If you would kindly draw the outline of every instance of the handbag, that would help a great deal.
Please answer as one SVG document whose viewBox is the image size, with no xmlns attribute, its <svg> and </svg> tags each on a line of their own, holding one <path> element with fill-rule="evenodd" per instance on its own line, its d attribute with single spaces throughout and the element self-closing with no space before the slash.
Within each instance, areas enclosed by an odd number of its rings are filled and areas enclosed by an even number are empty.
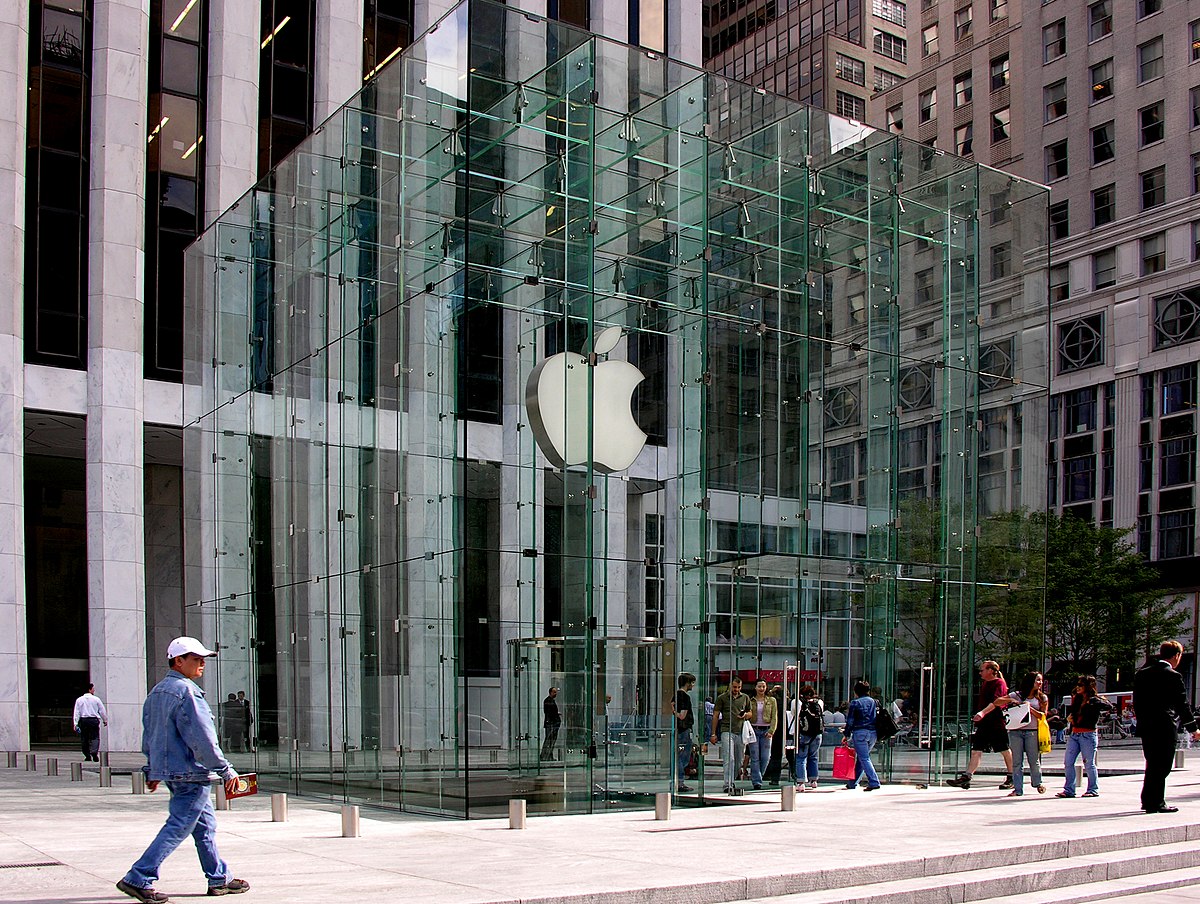
<svg viewBox="0 0 1200 904">
<path fill-rule="evenodd" d="M 1011 705 L 1004 710 L 1006 728 L 1011 731 L 1026 729 L 1033 725 L 1033 714 L 1028 702 Z"/>
<path fill-rule="evenodd" d="M 1041 713 L 1036 713 L 1038 724 L 1037 730 L 1038 736 L 1038 747 L 1040 753 L 1049 753 L 1052 748 L 1052 742 L 1051 735 L 1046 716 Z"/>
<path fill-rule="evenodd" d="M 742 722 L 741 736 L 743 743 L 748 745 L 754 743 L 756 739 L 756 735 L 752 724 L 748 719 Z"/>
<path fill-rule="evenodd" d="M 834 749 L 832 773 L 834 778 L 846 781 L 854 781 L 856 768 L 856 754 L 853 749 L 841 746 Z"/>
</svg>

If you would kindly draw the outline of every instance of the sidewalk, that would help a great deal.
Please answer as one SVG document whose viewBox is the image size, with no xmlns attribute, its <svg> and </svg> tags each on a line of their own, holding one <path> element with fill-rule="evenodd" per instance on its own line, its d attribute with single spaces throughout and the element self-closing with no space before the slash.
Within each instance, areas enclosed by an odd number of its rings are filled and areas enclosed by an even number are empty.
<svg viewBox="0 0 1200 904">
<path fill-rule="evenodd" d="M 363 809 L 361 838 L 341 838 L 339 807 L 291 797 L 288 823 L 271 823 L 269 795 L 237 801 L 233 810 L 218 813 L 221 851 L 237 875 L 251 882 L 250 900 L 311 904 L 372 898 L 406 902 L 656 902 L 736 901 L 836 886 L 841 873 L 870 869 L 893 875 L 921 875 L 924 860 L 957 856 L 965 867 L 994 865 L 988 854 L 1015 845 L 1067 844 L 1095 836 L 1129 832 L 1153 841 L 1153 829 L 1188 823 L 1200 837 L 1200 757 L 1170 777 L 1169 800 L 1182 808 L 1180 814 L 1147 816 L 1138 809 L 1139 775 L 1106 776 L 1098 799 L 1057 800 L 1051 792 L 1012 800 L 983 780 L 972 791 L 895 785 L 871 794 L 836 789 L 835 784 L 797 797 L 795 812 L 781 812 L 778 792 L 748 795 L 735 805 L 675 810 L 667 823 L 646 812 L 531 818 L 525 831 L 509 831 L 506 820 L 450 821 Z M 0 767 L 0 901 L 54 904 L 128 901 L 112 887 L 161 826 L 166 810 L 166 794 L 131 795 L 128 778 L 115 777 L 113 788 L 99 788 L 94 773 L 83 783 L 70 783 L 66 758 L 57 777 Z M 204 896 L 205 882 L 192 849 L 184 847 L 167 861 L 158 888 L 180 902 Z M 1173 892 L 1156 895 L 1158 901 L 1171 901 Z"/>
</svg>

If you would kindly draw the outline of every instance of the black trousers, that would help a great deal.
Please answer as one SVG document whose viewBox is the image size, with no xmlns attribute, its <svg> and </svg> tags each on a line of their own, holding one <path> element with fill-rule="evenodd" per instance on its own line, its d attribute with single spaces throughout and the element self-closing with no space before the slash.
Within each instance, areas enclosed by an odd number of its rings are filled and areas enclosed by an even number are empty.
<svg viewBox="0 0 1200 904">
<path fill-rule="evenodd" d="M 544 724 L 544 731 L 545 735 L 540 754 L 540 758 L 544 760 L 551 758 L 553 748 L 556 742 L 560 727 L 560 723 Z"/>
<path fill-rule="evenodd" d="M 1156 810 L 1165 804 L 1165 788 L 1166 780 L 1172 770 L 1177 742 L 1177 732 L 1173 725 L 1163 728 L 1150 728 L 1139 725 L 1139 733 L 1146 763 L 1141 799 L 1142 808 L 1149 811 Z"/>
<path fill-rule="evenodd" d="M 96 717 L 81 717 L 79 721 L 79 728 L 81 752 L 87 760 L 94 758 L 98 760 L 100 727 L 100 719 Z"/>
</svg>

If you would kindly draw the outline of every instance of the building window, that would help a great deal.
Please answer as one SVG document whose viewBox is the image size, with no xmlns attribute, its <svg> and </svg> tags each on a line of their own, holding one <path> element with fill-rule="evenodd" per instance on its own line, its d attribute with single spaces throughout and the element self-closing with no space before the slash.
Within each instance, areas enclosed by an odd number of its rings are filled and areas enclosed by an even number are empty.
<svg viewBox="0 0 1200 904">
<path fill-rule="evenodd" d="M 1096 189 L 1092 193 L 1093 226 L 1098 227 L 1115 221 L 1115 184 L 1110 184 Z"/>
<path fill-rule="evenodd" d="M 1163 103 L 1161 101 L 1139 110 L 1140 136 L 1140 142 L 1142 147 L 1163 140 L 1164 136 Z"/>
<path fill-rule="evenodd" d="M 996 91 L 1009 86 L 1009 63 L 1010 61 L 1008 53 L 1001 56 L 993 59 L 990 61 L 990 83 L 991 91 Z"/>
<path fill-rule="evenodd" d="M 1066 37 L 1066 26 L 1065 19 L 1061 19 L 1048 25 L 1043 28 L 1043 63 L 1057 59 L 1065 55 L 1067 46 Z"/>
<path fill-rule="evenodd" d="M 1059 325 L 1058 354 L 1059 373 L 1071 372 L 1103 363 L 1104 338 L 1103 333 L 1103 313 L 1090 316 Z"/>
<path fill-rule="evenodd" d="M 1190 23 L 1190 39 L 1191 43 L 1190 60 L 1193 62 L 1200 60 L 1200 19 Z"/>
<path fill-rule="evenodd" d="M 1162 7 L 1162 0 L 1137 0 L 1137 19 L 1141 19 L 1161 11 Z"/>
<path fill-rule="evenodd" d="M 914 297 L 918 307 L 927 307 L 935 300 L 934 289 L 934 277 L 932 268 L 924 268 L 916 272 L 914 276 Z"/>
<path fill-rule="evenodd" d="M 902 82 L 904 77 L 897 74 L 881 68 L 876 67 L 874 71 L 874 88 L 876 92 L 887 90 Z"/>
<path fill-rule="evenodd" d="M 872 0 L 872 11 L 875 16 L 902 27 L 906 25 L 906 5 L 898 0 Z"/>
<path fill-rule="evenodd" d="M 898 105 L 890 108 L 886 111 L 886 126 L 889 132 L 896 134 L 903 134 L 903 110 L 902 105 Z"/>
<path fill-rule="evenodd" d="M 1049 222 L 1050 236 L 1053 241 L 1069 237 L 1069 203 L 1066 199 L 1049 206 Z"/>
<path fill-rule="evenodd" d="M 1141 275 L 1146 276 L 1155 274 L 1165 270 L 1165 233 L 1160 232 L 1143 238 L 1141 242 Z"/>
<path fill-rule="evenodd" d="M 954 80 L 954 95 L 955 99 L 954 104 L 956 109 L 967 105 L 972 102 L 972 74 L 969 72 L 958 75 Z"/>
<path fill-rule="evenodd" d="M 849 384 L 844 386 L 834 387 L 827 395 L 824 408 L 824 423 L 826 428 L 830 429 L 855 425 L 859 423 L 859 390 L 857 384 Z"/>
<path fill-rule="evenodd" d="M 991 344 L 981 346 L 979 356 L 980 384 L 982 388 L 990 390 L 998 387 L 1011 381 L 1014 371 L 1013 348 L 1013 342 L 1011 338 Z"/>
<path fill-rule="evenodd" d="M 993 144 L 1008 140 L 1010 136 L 1009 125 L 1010 127 L 1010 108 L 1005 107 L 993 111 L 991 117 L 991 140 Z"/>
<path fill-rule="evenodd" d="M 932 55 L 938 53 L 938 25 L 935 23 L 922 29 L 921 33 L 922 47 L 922 57 L 927 57 Z"/>
<path fill-rule="evenodd" d="M 1159 515 L 1158 559 L 1164 559 L 1190 557 L 1194 554 L 1195 537 L 1195 509 L 1165 513 Z"/>
<path fill-rule="evenodd" d="M 411 43 L 413 23 L 413 0 L 365 0 L 363 37 L 364 43 L 363 70 L 363 80 L 367 81 Z M 586 3 L 577 0 L 573 5 L 569 0 L 560 0 L 557 14 L 550 17 L 586 28 L 586 10 L 583 22 L 577 21 L 579 8 L 586 8 Z"/>
<path fill-rule="evenodd" d="M 882 31 L 875 31 L 873 41 L 873 48 L 875 52 L 902 63 L 907 62 L 907 40 Z"/>
<path fill-rule="evenodd" d="M 866 100 L 839 90 L 836 94 L 836 111 L 838 115 L 860 122 L 864 120 L 866 115 Z"/>
<path fill-rule="evenodd" d="M 934 373 L 932 364 L 920 364 L 901 368 L 898 375 L 898 395 L 902 411 L 909 411 L 928 407 L 933 404 Z"/>
<path fill-rule="evenodd" d="M 1139 46 L 1137 51 L 1138 55 L 1138 70 L 1139 84 L 1163 76 L 1163 41 L 1161 37 L 1154 39 Z"/>
<path fill-rule="evenodd" d="M 1192 158 L 1193 179 L 1192 194 L 1200 193 L 1200 154 L 1192 154 Z"/>
<path fill-rule="evenodd" d="M 1112 120 L 1091 130 L 1092 146 L 1092 165 L 1100 165 L 1115 158 L 1115 125 Z"/>
<path fill-rule="evenodd" d="M 1045 163 L 1046 181 L 1051 182 L 1065 177 L 1069 174 L 1068 159 L 1068 145 L 1067 138 L 1045 147 Z"/>
<path fill-rule="evenodd" d="M 1007 17 L 1007 10 L 1008 0 L 991 0 L 990 5 L 990 18 L 993 23 L 1002 18 Z"/>
<path fill-rule="evenodd" d="M 1095 253 L 1092 258 L 1093 284 L 1095 290 L 1106 288 L 1116 283 L 1116 254 L 1115 247 Z"/>
<path fill-rule="evenodd" d="M 838 78 L 848 81 L 856 85 L 865 86 L 865 66 L 864 62 L 842 54 L 838 53 L 835 60 L 836 74 Z"/>
<path fill-rule="evenodd" d="M 919 95 L 918 102 L 918 106 L 919 112 L 918 119 L 919 125 L 930 121 L 936 117 L 936 87 Z"/>
<path fill-rule="evenodd" d="M 973 124 L 969 122 L 955 129 L 955 145 L 957 154 L 964 157 L 971 156 L 973 152 Z"/>
<path fill-rule="evenodd" d="M 1146 210 L 1165 204 L 1165 167 L 1158 167 L 1140 174 L 1141 186 L 1141 209 Z"/>
<path fill-rule="evenodd" d="M 1044 105 L 1045 121 L 1048 122 L 1063 116 L 1067 115 L 1067 80 L 1062 79 L 1044 87 Z"/>
<path fill-rule="evenodd" d="M 629 43 L 638 46 L 661 53 L 666 51 L 666 0 L 629 0 Z"/>
<path fill-rule="evenodd" d="M 315 0 L 261 0 L 261 38 L 259 89 L 259 177 L 264 176 L 311 132 L 313 127 L 314 17 Z"/>
<path fill-rule="evenodd" d="M 1108 59 L 1090 67 L 1091 95 L 1091 102 L 1095 103 L 1111 97 L 1113 93 L 1113 65 L 1112 60 Z"/>
<path fill-rule="evenodd" d="M 1061 264 L 1050 267 L 1049 276 L 1050 303 L 1056 303 L 1067 300 L 1070 294 L 1069 264 Z"/>
<path fill-rule="evenodd" d="M 955 27 L 955 41 L 961 41 L 971 36 L 973 24 L 972 6 L 966 6 L 955 11 L 954 17 Z"/>
<path fill-rule="evenodd" d="M 1112 0 L 1100 0 L 1088 6 L 1089 36 L 1089 41 L 1095 41 L 1111 34 L 1113 29 L 1112 16 Z"/>
<path fill-rule="evenodd" d="M 1154 298 L 1155 334 L 1155 348 L 1177 345 L 1200 339 L 1200 288 L 1193 288 Z"/>
<path fill-rule="evenodd" d="M 1007 242 L 1001 242 L 991 248 L 991 278 L 994 280 L 1006 277 L 1010 274 L 1011 264 L 1011 245 Z"/>
</svg>

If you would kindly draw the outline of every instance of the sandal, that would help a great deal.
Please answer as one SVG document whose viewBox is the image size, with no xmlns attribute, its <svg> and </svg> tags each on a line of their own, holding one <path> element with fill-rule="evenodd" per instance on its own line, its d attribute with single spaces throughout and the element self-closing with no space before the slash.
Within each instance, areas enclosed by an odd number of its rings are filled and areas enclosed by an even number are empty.
<svg viewBox="0 0 1200 904">
<path fill-rule="evenodd" d="M 1076 796 L 1073 794 L 1069 794 L 1064 791 L 1056 792 L 1055 798 L 1070 798 L 1072 799 Z"/>
<path fill-rule="evenodd" d="M 1087 791 L 1081 796 L 1087 798 L 1094 798 L 1099 796 L 1098 792 L 1094 791 Z"/>
</svg>

